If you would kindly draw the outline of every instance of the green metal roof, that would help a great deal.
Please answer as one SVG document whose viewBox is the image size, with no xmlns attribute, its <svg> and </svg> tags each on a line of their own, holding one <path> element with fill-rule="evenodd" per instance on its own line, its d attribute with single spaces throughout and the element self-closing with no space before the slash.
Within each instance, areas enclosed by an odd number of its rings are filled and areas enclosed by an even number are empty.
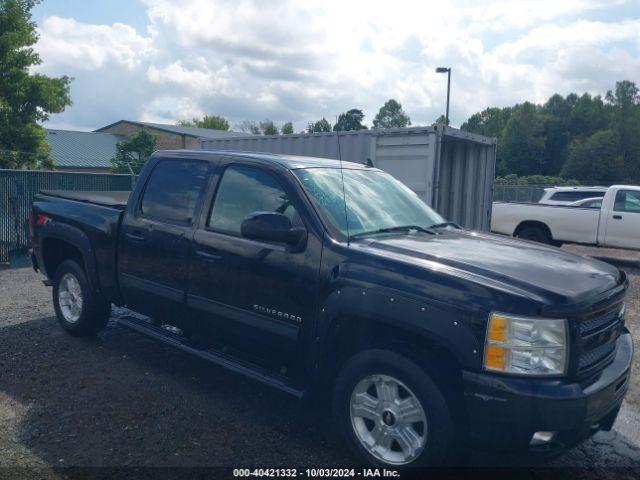
<svg viewBox="0 0 640 480">
<path fill-rule="evenodd" d="M 70 168 L 111 168 L 110 161 L 116 153 L 116 144 L 126 138 L 125 136 L 107 133 L 75 131 L 52 129 L 46 129 L 47 139 L 51 147 L 51 155 L 57 167 Z"/>
<path fill-rule="evenodd" d="M 250 134 L 241 132 L 227 131 L 211 129 L 191 127 L 187 127 L 176 125 L 145 122 L 126 120 L 119 120 L 119 121 L 97 129 L 96 132 L 102 131 L 121 123 L 127 123 L 168 132 L 180 135 L 184 135 L 196 138 L 209 139 L 213 139 L 233 137 L 242 137 L 251 136 Z"/>
</svg>

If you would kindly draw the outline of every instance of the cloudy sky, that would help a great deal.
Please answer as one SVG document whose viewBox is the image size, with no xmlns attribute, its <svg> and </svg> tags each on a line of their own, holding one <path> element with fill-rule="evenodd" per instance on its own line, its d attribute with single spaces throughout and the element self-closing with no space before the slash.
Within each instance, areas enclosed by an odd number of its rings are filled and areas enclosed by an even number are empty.
<svg viewBox="0 0 640 480">
<path fill-rule="evenodd" d="M 527 100 L 541 103 L 553 93 L 587 92 L 604 94 L 617 80 L 630 79 L 640 84 L 640 0 L 437 1 L 275 0 L 46 0 L 32 12 L 39 26 L 40 40 L 36 47 L 44 60 L 38 70 L 53 76 L 66 74 L 75 78 L 72 84 L 73 106 L 49 119 L 48 127 L 90 130 L 123 119 L 172 123 L 179 119 L 208 114 L 224 115 L 233 125 L 242 120 L 269 118 L 280 124 L 292 120 L 297 131 L 323 116 L 333 122 L 338 113 L 354 107 L 363 109 L 369 125 L 378 109 L 389 97 L 399 100 L 415 124 L 431 124 L 444 110 L 447 76 L 435 73 L 436 66 L 452 66 L 451 123 L 458 127 L 470 114 L 490 106 L 504 106 Z"/>
</svg>

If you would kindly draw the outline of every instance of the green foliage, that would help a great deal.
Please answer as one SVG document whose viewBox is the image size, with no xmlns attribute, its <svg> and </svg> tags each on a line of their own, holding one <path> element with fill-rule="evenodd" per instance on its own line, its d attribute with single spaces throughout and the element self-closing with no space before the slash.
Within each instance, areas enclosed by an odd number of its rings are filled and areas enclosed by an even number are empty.
<svg viewBox="0 0 640 480">
<path fill-rule="evenodd" d="M 329 122 L 323 117 L 322 119 L 315 122 L 309 122 L 307 129 L 308 133 L 331 132 L 332 128 Z"/>
<path fill-rule="evenodd" d="M 333 131 L 349 131 L 367 129 L 367 127 L 362 124 L 364 117 L 362 110 L 358 109 L 351 109 L 346 112 L 339 115 L 337 122 L 333 127 Z"/>
<path fill-rule="evenodd" d="M 41 74 L 30 74 L 32 67 L 41 63 L 41 59 L 32 47 L 38 40 L 36 25 L 31 19 L 31 10 L 39 2 L 35 0 L 0 0 L 0 168 L 53 168 L 53 162 L 49 154 L 50 150 L 44 130 L 36 123 L 48 120 L 50 114 L 62 112 L 71 102 L 69 90 L 71 79 L 67 77 L 51 78 Z"/>
<path fill-rule="evenodd" d="M 502 163 L 498 163 L 497 168 L 499 173 L 514 173 L 518 175 L 529 175 L 545 173 L 544 164 L 544 153 L 545 143 L 543 119 L 537 112 L 536 106 L 528 102 L 514 107 L 504 128 L 502 148 Z"/>
<path fill-rule="evenodd" d="M 263 135 L 275 135 L 279 134 L 279 132 L 278 128 L 274 123 L 274 122 L 268 119 L 264 119 L 266 120 L 261 121 L 259 125 L 260 130 Z"/>
<path fill-rule="evenodd" d="M 534 175 L 526 176 L 520 176 L 513 174 L 509 174 L 504 176 L 495 178 L 495 184 L 514 185 L 543 185 L 566 186 L 579 185 L 582 183 L 575 179 L 567 179 L 555 176 Z"/>
<path fill-rule="evenodd" d="M 510 116 L 512 110 L 510 107 L 502 108 L 491 107 L 486 109 L 483 111 L 472 115 L 467 121 L 462 124 L 461 129 L 463 130 L 472 132 L 491 137 L 500 137 Z"/>
<path fill-rule="evenodd" d="M 204 128 L 208 129 L 221 130 L 225 131 L 229 130 L 229 123 L 224 117 L 215 115 L 213 116 L 204 116 L 202 119 L 194 118 L 191 120 L 182 120 L 178 122 L 178 125 L 188 127 Z"/>
<path fill-rule="evenodd" d="M 284 134 L 293 134 L 294 132 L 294 130 L 292 122 L 287 122 L 282 126 L 281 131 L 281 133 Z"/>
<path fill-rule="evenodd" d="M 633 82 L 625 80 L 617 83 L 615 89 L 606 93 L 605 100 L 598 96 L 570 94 L 565 97 L 555 94 L 542 105 L 525 104 L 504 108 L 489 108 L 473 115 L 462 125 L 461 129 L 498 138 L 497 175 L 517 174 L 522 175 L 571 175 L 585 182 L 606 183 L 622 180 L 635 183 L 640 182 L 640 91 Z"/>
<path fill-rule="evenodd" d="M 569 115 L 568 122 L 568 130 L 569 136 L 575 138 L 580 137 L 585 138 L 600 130 L 604 130 L 609 126 L 611 119 L 610 111 L 606 107 L 600 96 L 592 97 L 590 94 L 586 93 L 578 98 Z"/>
<path fill-rule="evenodd" d="M 439 126 L 443 126 L 448 125 L 449 121 L 448 123 L 446 116 L 443 114 L 437 118 L 433 124 L 434 125 Z"/>
<path fill-rule="evenodd" d="M 252 120 L 244 120 L 236 125 L 236 129 L 240 131 L 245 133 L 257 135 L 261 134 L 260 126 L 256 122 Z"/>
<path fill-rule="evenodd" d="M 611 130 L 603 130 L 593 134 L 585 140 L 575 140 L 571 145 L 568 159 L 563 168 L 562 172 L 563 176 L 576 178 L 586 183 L 615 183 L 624 180 L 624 162 L 619 150 L 619 140 L 617 134 Z"/>
<path fill-rule="evenodd" d="M 611 110 L 611 121 L 612 129 L 617 136 L 618 144 L 618 152 L 622 158 L 624 174 L 626 178 L 636 181 L 640 178 L 640 91 L 634 83 L 629 81 L 616 82 L 615 92 L 609 91 L 606 95 L 606 102 Z"/>
<path fill-rule="evenodd" d="M 145 130 L 141 130 L 133 134 L 126 139 L 118 143 L 116 147 L 117 151 L 113 159 L 111 159 L 113 173 L 131 173 L 138 174 L 156 148 L 156 137 L 152 135 Z"/>
<path fill-rule="evenodd" d="M 401 104 L 394 99 L 389 99 L 380 109 L 373 121 L 373 128 L 399 128 L 411 125 L 410 117 L 403 111 Z"/>
</svg>

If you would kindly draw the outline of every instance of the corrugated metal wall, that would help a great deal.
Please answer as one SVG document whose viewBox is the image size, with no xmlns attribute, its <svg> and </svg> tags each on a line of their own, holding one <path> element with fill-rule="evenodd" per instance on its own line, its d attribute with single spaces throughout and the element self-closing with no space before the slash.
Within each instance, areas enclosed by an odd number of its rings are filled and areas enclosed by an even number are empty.
<svg viewBox="0 0 640 480">
<path fill-rule="evenodd" d="M 226 150 L 275 153 L 337 159 L 364 163 L 370 158 L 375 166 L 390 173 L 408 186 L 446 218 L 466 227 L 489 231 L 490 224 L 496 145 L 493 139 L 449 128 L 423 127 L 412 127 L 400 129 L 376 130 L 363 130 L 356 132 L 235 137 L 203 141 L 202 148 L 209 150 Z"/>
<path fill-rule="evenodd" d="M 342 159 L 358 162 L 365 162 L 370 155 L 370 147 L 371 137 L 369 131 L 360 131 L 356 132 L 340 132 L 338 141 L 338 133 L 299 134 L 267 136 L 230 137 L 203 141 L 203 148 L 206 149 L 259 152 L 264 152 L 337 159 L 341 153 Z"/>
<path fill-rule="evenodd" d="M 434 208 L 446 218 L 469 228 L 479 229 L 488 231 L 490 227 L 495 161 L 495 143 L 488 144 L 461 140 L 444 136 L 440 144 L 440 154 L 437 169 L 437 185 L 434 194 Z"/>
<path fill-rule="evenodd" d="M 416 131 L 412 133 L 396 133 L 390 132 L 373 136 L 373 143 L 370 156 L 375 166 L 389 173 L 413 190 L 429 205 L 433 205 L 434 162 L 436 161 L 438 138 L 435 132 Z"/>
<path fill-rule="evenodd" d="M 0 170 L 0 263 L 8 263 L 11 257 L 26 252 L 30 245 L 28 230 L 28 216 L 34 196 L 41 190 L 53 189 L 70 190 L 132 190 L 132 177 L 128 175 L 60 172 L 12 170 Z"/>
</svg>

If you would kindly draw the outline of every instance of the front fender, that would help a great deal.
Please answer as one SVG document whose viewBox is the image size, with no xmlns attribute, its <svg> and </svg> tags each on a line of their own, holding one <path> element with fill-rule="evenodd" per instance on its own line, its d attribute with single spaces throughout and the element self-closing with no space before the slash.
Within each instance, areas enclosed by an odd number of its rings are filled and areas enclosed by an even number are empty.
<svg viewBox="0 0 640 480">
<path fill-rule="evenodd" d="M 432 299 L 414 298 L 404 293 L 386 287 L 354 284 L 334 289 L 325 298 L 320 316 L 318 338 L 325 340 L 320 350 L 324 353 L 331 351 L 332 332 L 336 322 L 348 322 L 352 319 L 370 319 L 395 329 L 400 333 L 410 335 L 412 340 L 423 338 L 429 345 L 436 345 L 445 349 L 454 356 L 463 368 L 476 370 L 481 366 L 482 340 L 486 318 L 476 312 Z"/>
</svg>

